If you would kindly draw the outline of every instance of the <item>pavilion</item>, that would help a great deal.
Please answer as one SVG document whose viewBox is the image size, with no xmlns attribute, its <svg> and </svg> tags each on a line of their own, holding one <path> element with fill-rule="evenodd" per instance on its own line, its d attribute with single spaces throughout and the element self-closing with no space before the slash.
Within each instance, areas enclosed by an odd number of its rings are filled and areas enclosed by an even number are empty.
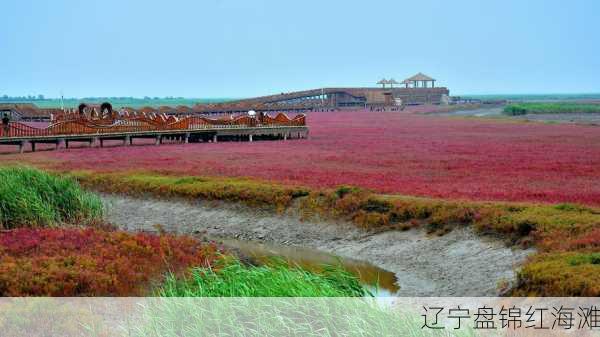
<svg viewBox="0 0 600 337">
<path fill-rule="evenodd" d="M 383 86 L 381 87 L 384 88 L 385 88 L 387 84 L 390 84 L 388 80 L 384 79 L 382 79 L 376 83 Z"/>
<path fill-rule="evenodd" d="M 394 79 L 392 77 L 390 80 L 382 79 L 376 83 L 380 85 L 385 89 L 387 84 L 388 86 L 389 84 L 390 88 L 393 88 L 394 84 L 401 84 Z"/>
<path fill-rule="evenodd" d="M 402 82 L 406 87 L 407 88 L 411 87 L 414 88 L 426 88 L 428 87 L 428 83 L 431 82 L 431 88 L 435 88 L 435 79 L 432 78 L 420 72 L 415 75 L 406 79 Z"/>
</svg>

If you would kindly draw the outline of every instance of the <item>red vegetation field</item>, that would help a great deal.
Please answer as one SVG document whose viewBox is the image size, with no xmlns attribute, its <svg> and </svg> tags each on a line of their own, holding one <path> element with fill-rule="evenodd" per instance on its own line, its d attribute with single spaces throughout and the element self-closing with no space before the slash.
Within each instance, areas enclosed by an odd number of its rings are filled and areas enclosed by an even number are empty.
<svg viewBox="0 0 600 337">
<path fill-rule="evenodd" d="M 187 237 L 178 237 L 169 235 L 131 234 L 120 232 L 109 232 L 92 229 L 82 229 L 48 228 L 46 229 L 17 229 L 3 232 L 0 236 L 0 296 L 126 296 L 146 294 L 151 281 L 159 281 L 169 271 L 178 272 L 192 266 L 208 266 L 216 260 L 218 249 L 215 245 L 204 244 Z"/>
<path fill-rule="evenodd" d="M 245 176 L 281 182 L 320 187 L 345 184 L 365 187 L 381 192 L 433 197 L 490 200 L 557 202 L 573 202 L 600 206 L 600 128 L 592 126 L 562 125 L 470 119 L 456 119 L 401 112 L 328 112 L 310 114 L 308 120 L 311 130 L 311 139 L 275 142 L 271 141 L 249 143 L 223 142 L 215 144 L 200 144 L 126 147 L 97 149 L 74 149 L 4 157 L 25 160 L 59 169 L 88 169 L 106 172 L 113 171 L 144 170 L 194 175 Z"/>
</svg>

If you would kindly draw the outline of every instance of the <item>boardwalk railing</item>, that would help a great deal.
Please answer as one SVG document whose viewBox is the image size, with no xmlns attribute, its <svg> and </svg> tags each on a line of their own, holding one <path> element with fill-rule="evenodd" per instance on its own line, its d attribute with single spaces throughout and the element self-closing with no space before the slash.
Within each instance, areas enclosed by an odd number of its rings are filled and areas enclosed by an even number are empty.
<svg viewBox="0 0 600 337">
<path fill-rule="evenodd" d="M 221 119 L 214 119 L 198 116 L 190 116 L 182 118 L 171 116 L 167 117 L 163 115 L 121 116 L 117 117 L 92 119 L 81 117 L 64 118 L 44 128 L 38 128 L 17 122 L 12 122 L 0 129 L 0 139 L 21 138 L 50 137 L 76 135 L 96 135 L 119 134 L 134 132 L 179 131 L 205 129 L 246 128 L 306 126 L 306 116 L 302 114 L 290 118 L 282 112 L 273 117 L 266 115 L 251 116 L 247 115 Z"/>
</svg>

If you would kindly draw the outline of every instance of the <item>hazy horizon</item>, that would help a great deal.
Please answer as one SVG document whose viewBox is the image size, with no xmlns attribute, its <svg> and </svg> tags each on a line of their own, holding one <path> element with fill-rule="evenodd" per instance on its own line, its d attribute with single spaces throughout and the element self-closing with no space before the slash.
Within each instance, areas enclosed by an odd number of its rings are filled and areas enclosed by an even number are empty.
<svg viewBox="0 0 600 337">
<path fill-rule="evenodd" d="M 379 79 L 392 77 L 399 81 L 418 72 L 423 72 L 437 79 L 436 85 L 448 87 L 452 95 L 582 94 L 600 92 L 600 46 L 594 42 L 600 32 L 593 23 L 600 8 L 600 1 L 576 0 L 566 4 L 559 0 L 507 1 L 453 1 L 429 0 L 416 3 L 386 0 L 366 4 L 361 1 L 305 1 L 301 2 L 221 0 L 194 1 L 176 0 L 167 3 L 156 1 L 76 1 L 6 0 L 0 6 L 5 14 L 0 37 L 0 77 L 7 80 L 0 82 L 0 95 L 17 96 L 39 94 L 52 97 L 105 97 L 128 96 L 219 97 L 243 98 L 312 88 L 374 86 Z"/>
<path fill-rule="evenodd" d="M 114 96 L 97 96 L 75 97 L 62 97 L 65 100 L 100 99 L 106 98 L 107 99 L 127 99 L 127 98 L 144 100 L 142 99 L 174 99 L 197 100 L 231 100 L 251 98 L 261 96 L 269 95 L 268 92 L 267 94 L 255 96 L 233 97 L 192 97 L 163 95 L 153 96 L 143 95 L 145 96 L 122 96 L 118 95 Z M 596 92 L 550 92 L 528 93 L 503 93 L 463 94 L 450 92 L 450 96 L 458 96 L 471 97 L 479 96 L 483 97 L 488 96 L 599 96 L 596 98 L 600 99 L 600 91 Z M 61 97 L 53 97 L 47 96 L 40 92 L 44 97 L 43 99 L 34 98 L 32 99 L 27 98 L 27 96 L 37 96 L 40 94 L 25 94 L 10 96 L 8 98 L 24 98 L 27 100 L 60 100 Z M 3 93 L 0 93 L 0 102 L 2 99 Z"/>
</svg>

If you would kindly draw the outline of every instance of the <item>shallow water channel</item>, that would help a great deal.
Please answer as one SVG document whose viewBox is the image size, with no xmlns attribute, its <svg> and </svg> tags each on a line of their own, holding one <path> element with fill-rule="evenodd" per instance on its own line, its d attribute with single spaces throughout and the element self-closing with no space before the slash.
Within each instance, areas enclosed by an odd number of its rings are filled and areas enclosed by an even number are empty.
<svg viewBox="0 0 600 337">
<path fill-rule="evenodd" d="M 396 277 L 394 273 L 375 266 L 367 262 L 350 258 L 345 258 L 321 251 L 303 247 L 287 246 L 251 241 L 247 241 L 232 239 L 217 239 L 214 240 L 220 242 L 226 247 L 239 252 L 242 256 L 250 258 L 254 262 L 261 264 L 267 264 L 273 261 L 273 259 L 280 259 L 293 266 L 299 266 L 306 270 L 318 272 L 323 270 L 323 266 L 338 266 L 355 275 L 366 288 L 375 296 L 391 296 L 397 293 L 400 289 L 397 283 Z"/>
<path fill-rule="evenodd" d="M 348 222 L 315 219 L 303 221 L 294 213 L 276 214 L 269 210 L 251 208 L 238 204 L 218 202 L 155 199 L 151 197 L 137 198 L 119 195 L 102 195 L 107 208 L 106 220 L 126 230 L 155 232 L 159 227 L 168 232 L 186 234 L 222 241 L 228 246 L 258 260 L 274 256 L 280 256 L 300 265 L 313 268 L 323 264 L 340 263 L 350 271 L 354 271 L 365 284 L 377 283 L 380 289 L 376 295 L 417 296 L 494 296 L 498 294 L 498 283 L 514 282 L 516 269 L 532 251 L 507 247 L 499 240 L 478 235 L 470 227 L 460 227 L 442 236 L 429 235 L 422 228 L 405 231 L 389 231 L 376 233 L 363 230 Z"/>
</svg>

